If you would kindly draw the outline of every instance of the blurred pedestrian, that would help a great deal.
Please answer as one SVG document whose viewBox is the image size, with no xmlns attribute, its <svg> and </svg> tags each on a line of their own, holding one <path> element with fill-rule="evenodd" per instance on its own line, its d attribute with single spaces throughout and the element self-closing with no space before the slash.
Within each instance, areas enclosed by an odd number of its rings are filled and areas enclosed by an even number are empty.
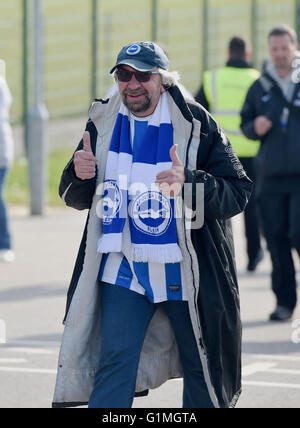
<svg viewBox="0 0 300 428">
<path fill-rule="evenodd" d="M 247 174 L 252 181 L 256 182 L 256 167 L 255 158 L 258 152 L 260 143 L 251 141 L 243 135 L 240 129 L 240 114 L 248 89 L 261 74 L 252 67 L 248 61 L 250 54 L 246 40 L 240 36 L 236 36 L 230 40 L 228 50 L 229 57 L 226 66 L 213 71 L 206 71 L 204 74 L 203 83 L 195 98 L 198 102 L 208 110 L 222 127 L 225 133 L 229 139 Z M 247 206 L 244 212 L 245 226 L 245 232 L 247 244 L 248 263 L 247 270 L 251 272 L 255 271 L 264 254 L 261 244 L 259 211 L 254 190 Z"/>
<path fill-rule="evenodd" d="M 13 161 L 13 154 L 14 150 L 13 143 L 12 131 L 9 120 L 9 112 L 12 101 L 11 94 L 4 76 L 0 76 L 0 262 L 12 262 L 15 257 L 12 248 L 11 238 L 8 221 L 8 215 L 4 198 L 5 186 L 6 178 Z"/>
<path fill-rule="evenodd" d="M 300 114 L 300 85 L 299 80 L 295 80 L 293 65 L 297 52 L 298 47 L 296 31 L 287 26 L 275 27 L 270 33 L 268 39 L 271 59 L 265 66 L 262 77 L 253 84 L 248 93 L 242 112 L 242 130 L 247 137 L 254 140 L 260 139 L 262 144 L 258 155 L 259 179 L 259 201 L 264 231 L 268 246 L 271 255 L 273 268 L 272 277 L 272 287 L 276 297 L 277 303 L 275 310 L 270 316 L 270 320 L 283 321 L 291 318 L 297 302 L 297 287 L 294 263 L 292 256 L 292 247 L 300 254 Z"/>
<path fill-rule="evenodd" d="M 58 375 L 53 405 L 57 407 L 88 402 L 92 408 L 130 408 L 135 394 L 156 388 L 169 379 L 184 377 L 183 408 L 229 407 L 236 405 L 241 389 L 241 327 L 238 292 L 231 227 L 227 219 L 241 212 L 247 203 L 252 187 L 227 138 L 214 120 L 199 104 L 186 100 L 177 84 L 178 74 L 168 71 L 169 61 L 161 48 L 152 42 L 138 42 L 122 47 L 113 70 L 119 91 L 108 100 L 99 100 L 92 104 L 87 130 L 77 150 L 62 175 L 60 193 L 67 205 L 80 209 L 89 209 L 89 216 L 68 295 L 65 328 L 58 367 Z M 204 214 L 206 220 L 190 225 L 187 216 L 174 215 L 175 202 L 167 188 L 172 184 L 178 203 L 183 188 L 187 213 Z M 200 198 L 203 189 L 204 211 L 197 194 Z M 129 181 L 130 195 L 125 181 Z"/>
</svg>

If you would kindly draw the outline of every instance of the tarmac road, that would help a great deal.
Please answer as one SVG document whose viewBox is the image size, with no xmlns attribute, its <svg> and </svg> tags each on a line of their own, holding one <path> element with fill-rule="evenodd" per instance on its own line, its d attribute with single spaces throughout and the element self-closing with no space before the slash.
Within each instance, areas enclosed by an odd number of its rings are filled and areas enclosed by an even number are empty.
<svg viewBox="0 0 300 428">
<path fill-rule="evenodd" d="M 12 209 L 11 226 L 15 242 L 16 260 L 13 264 L 0 264 L 0 319 L 5 322 L 7 343 L 0 345 L 0 408 L 47 408 L 51 406 L 60 341 L 63 328 L 61 323 L 64 314 L 67 288 L 71 275 L 85 220 L 87 214 L 69 209 L 48 210 L 46 217 L 30 217 L 24 209 Z M 234 220 L 235 238 L 241 297 L 241 310 L 244 328 L 243 347 L 243 393 L 238 404 L 237 408 L 285 408 L 300 407 L 300 306 L 295 314 L 294 321 L 282 324 L 268 322 L 268 316 L 274 307 L 274 299 L 270 289 L 270 262 L 268 254 L 254 275 L 246 274 L 245 244 L 241 216 Z M 182 380 L 172 380 L 150 393 L 148 397 L 135 399 L 134 407 L 157 408 L 181 408 Z M 0 341 L 4 323 L 0 321 Z M 298 269 L 300 261 L 296 258 Z"/>
</svg>

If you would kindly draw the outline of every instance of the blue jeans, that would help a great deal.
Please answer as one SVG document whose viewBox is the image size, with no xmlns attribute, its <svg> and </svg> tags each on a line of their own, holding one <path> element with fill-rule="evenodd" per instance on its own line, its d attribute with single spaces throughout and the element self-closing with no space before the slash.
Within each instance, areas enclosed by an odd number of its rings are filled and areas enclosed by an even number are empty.
<svg viewBox="0 0 300 428">
<path fill-rule="evenodd" d="M 183 395 L 183 408 L 213 408 L 204 378 L 203 370 L 196 343 L 189 314 L 188 303 L 180 301 L 169 301 L 156 304 L 152 303 L 142 295 L 122 287 L 108 284 L 101 282 L 102 291 L 101 308 L 102 336 L 99 369 L 96 373 L 94 387 L 90 397 L 89 408 L 131 408 L 133 402 L 140 354 L 148 326 L 158 306 L 162 305 L 173 327 L 179 350 L 183 371 L 184 384 Z"/>
<path fill-rule="evenodd" d="M 3 195 L 4 191 L 5 179 L 7 173 L 7 169 L 5 168 L 0 168 L 0 250 L 6 249 L 10 249 L 11 247 L 11 240 L 9 231 L 8 227 L 8 223 L 7 212 L 5 204 Z"/>
</svg>

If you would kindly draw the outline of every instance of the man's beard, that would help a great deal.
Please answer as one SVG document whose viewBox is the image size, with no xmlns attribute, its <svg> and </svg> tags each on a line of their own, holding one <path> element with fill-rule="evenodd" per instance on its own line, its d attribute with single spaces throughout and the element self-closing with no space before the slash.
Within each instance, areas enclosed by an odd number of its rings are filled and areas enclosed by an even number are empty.
<svg viewBox="0 0 300 428">
<path fill-rule="evenodd" d="M 137 91 L 139 92 L 131 91 L 125 91 L 122 96 L 123 102 L 130 112 L 135 113 L 141 113 L 145 112 L 150 108 L 151 104 L 151 100 L 147 91 L 143 90 L 145 91 Z M 145 97 L 145 101 L 143 102 L 128 101 L 127 95 L 131 95 L 135 96 L 140 95 L 144 95 Z"/>
</svg>

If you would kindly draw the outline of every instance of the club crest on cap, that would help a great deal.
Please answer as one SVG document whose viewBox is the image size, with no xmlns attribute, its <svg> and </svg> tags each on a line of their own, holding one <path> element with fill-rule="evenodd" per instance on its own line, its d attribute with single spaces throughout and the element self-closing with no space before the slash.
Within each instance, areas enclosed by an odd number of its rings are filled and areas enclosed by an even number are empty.
<svg viewBox="0 0 300 428">
<path fill-rule="evenodd" d="M 126 53 L 129 55 L 134 55 L 138 54 L 141 50 L 141 48 L 138 44 L 134 44 L 132 45 L 127 49 Z"/>
</svg>

